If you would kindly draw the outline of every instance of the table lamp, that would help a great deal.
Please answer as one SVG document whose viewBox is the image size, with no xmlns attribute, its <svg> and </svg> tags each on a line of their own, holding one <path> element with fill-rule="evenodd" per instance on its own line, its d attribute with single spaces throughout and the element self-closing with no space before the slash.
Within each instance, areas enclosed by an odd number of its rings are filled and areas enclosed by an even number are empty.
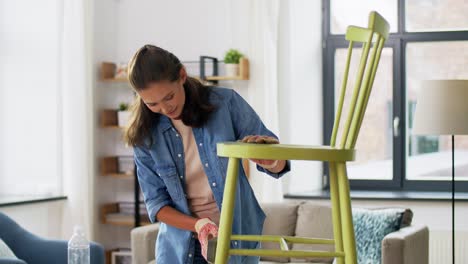
<svg viewBox="0 0 468 264">
<path fill-rule="evenodd" d="M 452 263 L 455 263 L 455 176 L 454 155 L 455 135 L 459 135 L 468 134 L 468 105 L 466 101 L 468 97 L 468 80 L 428 80 L 423 82 L 417 99 L 414 117 L 413 132 L 414 135 L 451 135 L 452 143 L 452 177 L 451 181 L 452 203 Z"/>
</svg>

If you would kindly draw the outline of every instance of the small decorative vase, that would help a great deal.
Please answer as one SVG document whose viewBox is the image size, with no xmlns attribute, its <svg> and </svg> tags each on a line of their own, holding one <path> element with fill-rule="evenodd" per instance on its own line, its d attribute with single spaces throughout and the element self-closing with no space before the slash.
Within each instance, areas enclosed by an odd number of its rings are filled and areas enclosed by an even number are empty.
<svg viewBox="0 0 468 264">
<path fill-rule="evenodd" d="M 127 124 L 129 120 L 130 115 L 130 111 L 119 111 L 117 112 L 118 126 L 121 127 L 125 127 Z"/>
<path fill-rule="evenodd" d="M 233 77 L 238 76 L 239 74 L 239 64 L 234 64 L 226 63 L 225 66 L 226 76 Z"/>
</svg>

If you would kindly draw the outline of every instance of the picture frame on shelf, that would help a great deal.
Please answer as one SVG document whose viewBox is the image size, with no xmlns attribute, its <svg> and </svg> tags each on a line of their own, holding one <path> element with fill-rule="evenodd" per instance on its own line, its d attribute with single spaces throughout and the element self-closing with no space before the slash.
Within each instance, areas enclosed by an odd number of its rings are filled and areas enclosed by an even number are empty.
<svg viewBox="0 0 468 264">
<path fill-rule="evenodd" d="M 132 260 L 131 251 L 113 251 L 111 254 L 111 264 L 132 264 Z"/>
</svg>

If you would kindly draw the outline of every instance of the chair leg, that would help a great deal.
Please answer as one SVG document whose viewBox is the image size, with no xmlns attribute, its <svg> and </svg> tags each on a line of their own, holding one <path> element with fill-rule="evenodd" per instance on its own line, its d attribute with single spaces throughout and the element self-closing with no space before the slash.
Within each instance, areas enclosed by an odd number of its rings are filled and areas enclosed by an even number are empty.
<svg viewBox="0 0 468 264">
<path fill-rule="evenodd" d="M 231 237 L 232 232 L 233 214 L 237 181 L 239 165 L 239 158 L 229 158 L 229 160 L 227 172 L 222 205 L 220 219 L 220 223 L 218 235 L 217 249 L 216 250 L 215 264 L 223 264 L 228 263 L 229 254 Z"/>
<path fill-rule="evenodd" d="M 338 181 L 339 197 L 342 222 L 343 231 L 343 243 L 345 255 L 345 264 L 357 264 L 357 256 L 352 214 L 350 194 L 349 181 L 347 176 L 346 163 L 337 163 L 337 175 Z"/>
<path fill-rule="evenodd" d="M 335 246 L 335 251 L 339 252 L 343 252 L 343 238 L 341 224 L 341 215 L 339 198 L 339 194 L 337 182 L 337 178 L 336 163 L 331 161 L 329 165 L 330 173 L 330 191 L 332 210 L 333 230 L 334 234 Z M 337 264 L 344 264 L 344 258 L 340 257 L 337 260 Z"/>
</svg>

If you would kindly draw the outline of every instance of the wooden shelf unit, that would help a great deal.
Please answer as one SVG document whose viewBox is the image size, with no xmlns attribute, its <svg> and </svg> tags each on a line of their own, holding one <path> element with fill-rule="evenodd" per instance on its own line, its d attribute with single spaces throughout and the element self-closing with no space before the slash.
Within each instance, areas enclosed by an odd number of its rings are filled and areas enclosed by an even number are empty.
<svg viewBox="0 0 468 264">
<path fill-rule="evenodd" d="M 130 214 L 124 214 L 119 212 L 119 207 L 118 203 L 108 203 L 110 204 L 105 204 L 101 206 L 100 212 L 101 222 L 104 224 L 109 224 L 123 226 L 128 226 L 132 227 L 135 226 L 135 219 L 134 215 Z M 140 223 L 142 225 L 147 225 L 152 224 L 146 215 L 141 215 L 142 219 Z"/>
<path fill-rule="evenodd" d="M 102 126 L 102 128 L 109 129 L 117 129 L 122 130 L 126 128 L 122 126 L 113 125 L 109 125 L 111 126 Z"/>
<path fill-rule="evenodd" d="M 231 80 L 249 80 L 250 74 L 249 75 L 250 68 L 248 59 L 244 57 L 241 58 L 239 62 L 239 75 L 237 76 L 218 76 L 218 66 L 219 62 L 218 62 L 217 58 L 206 56 L 200 56 L 200 79 L 204 81 L 211 81 L 213 82 Z M 205 66 L 205 60 L 211 60 L 213 63 L 213 71 L 212 76 L 208 76 L 206 75 Z"/>
<path fill-rule="evenodd" d="M 118 123 L 118 111 L 114 109 L 104 109 L 102 110 L 101 110 L 99 119 L 100 127 L 107 129 L 118 129 L 122 130 L 126 128 L 123 126 L 119 126 Z"/>
<path fill-rule="evenodd" d="M 119 172 L 118 167 L 119 169 L 118 157 L 116 156 L 112 156 L 114 157 L 105 157 L 101 158 L 100 163 L 100 174 L 103 176 L 107 176 L 119 178 L 124 179 L 134 179 L 134 174 L 132 173 L 123 173 Z"/>
<path fill-rule="evenodd" d="M 105 109 L 100 111 L 100 126 L 103 127 L 118 127 L 118 125 L 117 110 L 113 109 Z"/>
<path fill-rule="evenodd" d="M 248 58 L 242 57 L 239 62 L 239 76 L 205 76 L 203 80 L 212 81 L 238 80 L 249 80 L 249 68 L 250 68 Z M 116 64 L 111 62 L 102 62 L 101 67 L 101 72 L 100 79 L 102 82 L 119 83 L 127 83 L 129 79 L 125 78 L 115 78 Z M 215 67 L 218 67 L 218 61 L 214 59 Z M 200 64 L 202 68 L 204 64 Z M 205 57 L 207 56 L 202 56 Z"/>
</svg>

